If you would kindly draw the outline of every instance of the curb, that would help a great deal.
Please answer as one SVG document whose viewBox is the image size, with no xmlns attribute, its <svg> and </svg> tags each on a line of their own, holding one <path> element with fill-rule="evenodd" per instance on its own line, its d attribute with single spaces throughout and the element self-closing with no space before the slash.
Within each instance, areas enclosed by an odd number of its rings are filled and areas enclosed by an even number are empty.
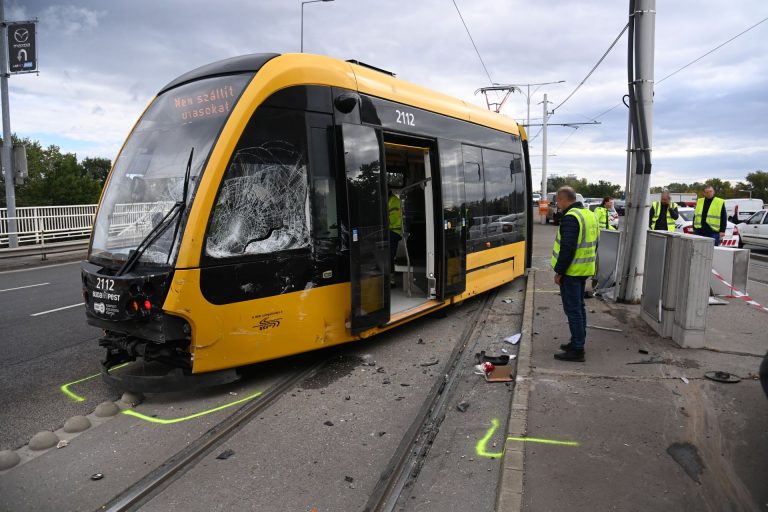
<svg viewBox="0 0 768 512">
<path fill-rule="evenodd" d="M 535 280 L 535 270 L 529 269 L 527 279 L 525 305 L 523 315 L 522 332 L 517 361 L 517 372 L 514 391 L 511 401 L 510 414 L 508 421 L 502 458 L 502 464 L 496 498 L 496 504 L 495 511 L 500 512 L 517 512 L 522 510 L 523 480 L 524 470 L 524 443 L 512 442 L 507 438 L 525 436 L 527 430 L 528 402 L 530 386 Z"/>
</svg>

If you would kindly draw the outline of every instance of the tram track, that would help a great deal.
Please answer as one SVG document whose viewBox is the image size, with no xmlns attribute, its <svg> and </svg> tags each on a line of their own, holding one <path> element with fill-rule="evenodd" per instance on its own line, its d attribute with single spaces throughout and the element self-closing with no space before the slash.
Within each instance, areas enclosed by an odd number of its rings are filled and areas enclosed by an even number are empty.
<svg viewBox="0 0 768 512">
<path fill-rule="evenodd" d="M 407 492 L 417 478 L 422 465 L 439 430 L 455 391 L 456 383 L 462 370 L 461 361 L 475 333 L 485 320 L 489 312 L 489 304 L 493 303 L 497 295 L 497 290 L 485 295 L 482 303 L 465 327 L 459 340 L 452 352 L 442 378 L 436 381 L 424 401 L 419 413 L 410 426 L 382 474 L 363 510 L 367 512 L 389 512 L 393 510 L 407 498 Z"/>
<path fill-rule="evenodd" d="M 314 375 L 332 359 L 328 357 L 315 362 L 309 366 L 284 378 L 276 383 L 255 400 L 245 405 L 216 425 L 186 447 L 168 459 L 151 472 L 98 509 L 98 511 L 123 512 L 139 510 L 142 505 L 161 493 L 167 487 L 194 466 L 208 454 L 227 440 L 256 415 L 263 412 L 297 385 Z"/>
</svg>

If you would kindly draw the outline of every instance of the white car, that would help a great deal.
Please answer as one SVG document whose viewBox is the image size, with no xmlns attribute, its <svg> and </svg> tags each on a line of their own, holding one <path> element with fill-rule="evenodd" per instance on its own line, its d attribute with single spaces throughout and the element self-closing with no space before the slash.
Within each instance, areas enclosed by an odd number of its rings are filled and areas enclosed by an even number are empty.
<svg viewBox="0 0 768 512">
<path fill-rule="evenodd" d="M 695 208 L 687 207 L 678 207 L 679 218 L 676 221 L 676 231 L 688 234 L 694 234 L 693 222 L 695 210 Z M 719 245 L 729 247 L 735 247 L 744 245 L 740 243 L 740 231 L 733 222 L 727 221 L 725 236 Z"/>
<path fill-rule="evenodd" d="M 741 247 L 746 244 L 758 245 L 764 247 L 768 247 L 768 210 L 763 209 L 755 213 L 744 223 L 739 224 L 738 227 L 741 238 L 739 245 Z"/>
</svg>

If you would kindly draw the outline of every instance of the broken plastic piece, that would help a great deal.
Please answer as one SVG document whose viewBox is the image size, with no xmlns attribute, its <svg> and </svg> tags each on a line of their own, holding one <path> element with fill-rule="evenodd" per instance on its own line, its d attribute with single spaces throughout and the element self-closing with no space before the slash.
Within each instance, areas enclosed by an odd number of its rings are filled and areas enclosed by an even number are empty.
<svg viewBox="0 0 768 512">
<path fill-rule="evenodd" d="M 621 329 L 607 327 L 587 324 L 588 329 L 589 328 L 614 332 L 623 332 L 623 330 Z"/>
<path fill-rule="evenodd" d="M 504 341 L 513 345 L 518 343 L 521 337 L 522 333 L 518 333 L 504 339 Z"/>
<path fill-rule="evenodd" d="M 431 366 L 435 365 L 439 363 L 439 359 L 433 359 L 425 363 L 421 363 L 420 366 L 425 367 Z"/>
<path fill-rule="evenodd" d="M 686 384 L 689 384 L 689 380 L 684 376 L 682 376 L 680 377 L 682 381 Z"/>
<path fill-rule="evenodd" d="M 226 449 L 226 450 L 219 454 L 216 458 L 216 459 L 221 460 L 225 460 L 231 457 L 235 452 L 231 449 Z"/>
<path fill-rule="evenodd" d="M 470 403 L 466 401 L 461 401 L 463 402 L 459 402 L 456 407 L 460 412 L 465 412 L 468 408 L 470 404 Z"/>
<path fill-rule="evenodd" d="M 57 443 L 56 448 L 59 449 L 68 446 L 69 441 L 65 440 L 61 440 Z"/>
<path fill-rule="evenodd" d="M 104 474 L 102 473 L 96 473 L 90 476 L 91 480 L 101 480 L 104 476 Z"/>
<path fill-rule="evenodd" d="M 510 304 L 514 302 L 513 299 L 509 298 L 504 298 L 502 301 L 503 303 Z"/>
<path fill-rule="evenodd" d="M 649 351 L 645 349 L 640 349 L 637 351 L 641 354 L 647 354 L 645 355 L 649 354 Z"/>
</svg>

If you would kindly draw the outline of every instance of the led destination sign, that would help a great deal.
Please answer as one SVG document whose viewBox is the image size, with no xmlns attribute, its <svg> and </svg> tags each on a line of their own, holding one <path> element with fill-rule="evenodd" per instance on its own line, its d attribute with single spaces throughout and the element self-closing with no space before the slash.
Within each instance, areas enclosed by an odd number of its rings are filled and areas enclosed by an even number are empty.
<svg viewBox="0 0 768 512">
<path fill-rule="evenodd" d="M 226 114 L 230 111 L 236 96 L 235 91 L 232 85 L 225 85 L 225 86 L 206 91 L 196 95 L 190 94 L 173 98 L 173 104 L 176 110 L 179 114 L 181 120 L 187 122 L 202 118 L 206 118 L 222 114 Z"/>
</svg>

